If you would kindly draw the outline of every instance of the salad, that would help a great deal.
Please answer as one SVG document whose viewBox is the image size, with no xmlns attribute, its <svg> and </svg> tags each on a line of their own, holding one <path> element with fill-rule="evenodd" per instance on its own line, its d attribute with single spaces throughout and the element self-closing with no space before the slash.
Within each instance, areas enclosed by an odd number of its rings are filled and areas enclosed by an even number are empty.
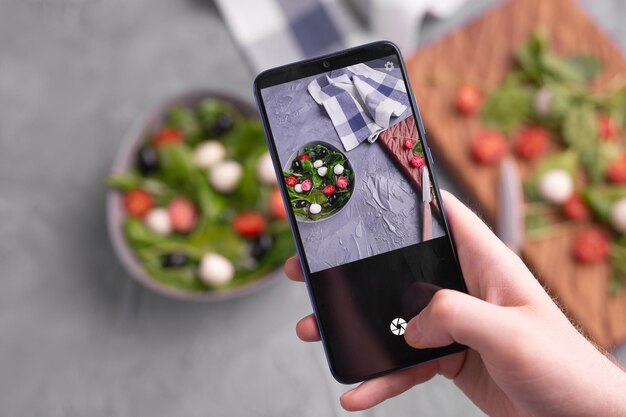
<svg viewBox="0 0 626 417">
<path fill-rule="evenodd" d="M 215 99 L 207 99 L 192 106 L 174 106 L 168 111 L 162 126 L 146 135 L 134 153 L 134 162 L 128 172 L 110 175 L 107 185 L 121 192 L 126 217 L 123 226 L 123 232 L 129 246 L 147 274 L 163 285 L 188 292 L 202 292 L 234 288 L 259 278 L 278 268 L 295 250 L 271 160 L 266 148 L 262 127 L 259 120 L 246 118 L 230 103 Z"/>
<path fill-rule="evenodd" d="M 526 164 L 527 173 L 524 183 L 526 202 L 526 230 L 529 238 L 536 239 L 547 237 L 576 225 L 571 252 L 573 259 L 580 264 L 609 263 L 612 271 L 611 292 L 616 293 L 626 287 L 626 113 L 626 84 L 616 79 L 601 91 L 593 84 L 603 72 L 603 63 L 591 55 L 559 56 L 552 50 L 547 35 L 537 31 L 515 53 L 516 66 L 498 87 L 485 97 L 475 86 L 465 85 L 457 91 L 456 106 L 460 113 L 467 116 L 478 115 L 485 129 L 476 134 L 471 145 L 471 155 L 480 164 L 496 164 L 511 151 Z"/>
<path fill-rule="evenodd" d="M 302 151 L 297 153 L 286 170 L 283 172 L 292 208 L 297 218 L 302 221 L 316 221 L 327 218 L 341 210 L 347 203 L 352 195 L 354 188 L 354 173 L 351 165 L 344 154 L 329 144 L 315 142 L 305 146 Z"/>
</svg>

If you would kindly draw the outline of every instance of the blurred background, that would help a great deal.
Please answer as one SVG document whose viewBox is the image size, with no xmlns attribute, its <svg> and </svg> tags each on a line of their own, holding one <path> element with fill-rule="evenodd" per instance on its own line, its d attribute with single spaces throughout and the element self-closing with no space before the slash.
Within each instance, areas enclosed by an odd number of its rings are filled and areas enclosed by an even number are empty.
<svg viewBox="0 0 626 417">
<path fill-rule="evenodd" d="M 305 287 L 279 279 L 256 293 L 215 303 L 193 303 L 165 297 L 138 284 L 117 257 L 107 232 L 106 184 L 120 146 L 133 126 L 142 123 L 147 113 L 184 92 L 209 89 L 252 104 L 252 80 L 259 70 L 363 41 L 384 38 L 398 42 L 411 68 L 419 68 L 421 52 L 507 1 L 391 2 L 383 8 L 378 1 L 327 2 L 330 20 L 299 19 L 310 1 L 110 0 L 3 0 L 0 4 L 0 258 L 3 288 L 0 292 L 0 415 L 5 416 L 282 416 L 345 415 L 336 398 L 346 389 L 331 378 L 321 346 L 300 343 L 294 334 L 295 322 L 311 310 Z M 482 414 L 447 381 L 439 377 L 362 415 L 478 416 Z M 622 23 L 626 5 L 622 0 L 578 0 L 574 2 L 622 51 L 626 45 L 626 28 Z M 626 361 L 626 350 L 617 343 L 624 318 L 619 307 L 600 314 L 606 279 L 599 296 L 593 299 L 599 322 L 616 329 L 600 343 Z M 443 171 L 442 185 L 464 196 L 480 210 L 480 194 L 456 183 L 453 163 Z M 264 14 L 280 6 L 286 11 L 282 21 Z M 318 35 L 325 24 L 337 28 L 333 36 Z M 506 27 L 487 36 L 495 39 L 509 36 Z M 581 294 L 564 292 L 573 305 Z M 428 106 L 421 109 L 428 123 Z"/>
</svg>

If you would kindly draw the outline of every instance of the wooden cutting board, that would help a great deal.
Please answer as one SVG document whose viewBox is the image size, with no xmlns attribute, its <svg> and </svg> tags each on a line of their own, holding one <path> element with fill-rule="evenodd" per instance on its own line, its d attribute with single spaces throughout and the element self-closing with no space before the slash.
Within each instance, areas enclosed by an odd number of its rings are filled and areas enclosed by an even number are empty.
<svg viewBox="0 0 626 417">
<path fill-rule="evenodd" d="M 467 26 L 424 48 L 408 60 L 407 65 L 411 80 L 422 114 L 436 161 L 446 166 L 458 182 L 479 205 L 478 209 L 492 226 L 497 218 L 498 167 L 479 166 L 470 158 L 469 145 L 472 136 L 481 129 L 479 119 L 459 116 L 454 107 L 455 91 L 462 82 L 472 82 L 488 92 L 496 87 L 513 66 L 513 51 L 528 38 L 535 29 L 542 28 L 549 33 L 553 48 L 560 54 L 592 53 L 603 61 L 605 70 L 595 87 L 601 87 L 618 74 L 626 75 L 626 60 L 611 39 L 596 26 L 579 6 L 570 0 L 509 0 L 484 14 Z M 609 348 L 626 339 L 626 290 L 616 297 L 609 296 L 609 265 L 584 266 L 574 262 L 571 256 L 571 247 L 576 227 L 542 241 L 526 241 L 521 252 L 530 268 L 566 310 L 572 319 L 580 324 L 590 337 L 602 347 Z M 527 165 L 519 163 L 522 175 L 530 169 Z"/>
</svg>

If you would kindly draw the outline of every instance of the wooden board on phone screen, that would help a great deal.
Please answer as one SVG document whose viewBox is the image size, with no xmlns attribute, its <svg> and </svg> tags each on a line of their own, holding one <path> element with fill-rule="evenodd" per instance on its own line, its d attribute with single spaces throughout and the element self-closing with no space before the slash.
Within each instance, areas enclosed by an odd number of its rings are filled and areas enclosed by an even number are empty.
<svg viewBox="0 0 626 417">
<path fill-rule="evenodd" d="M 560 54 L 591 53 L 601 59 L 605 69 L 595 86 L 601 87 L 618 74 L 626 75 L 626 61 L 617 46 L 591 20 L 579 6 L 570 0 L 510 0 L 490 10 L 468 25 L 440 40 L 423 48 L 406 62 L 413 88 L 422 112 L 430 144 L 437 162 L 446 166 L 458 182 L 479 205 L 486 219 L 493 225 L 497 217 L 498 167 L 477 165 L 471 158 L 469 148 L 471 137 L 481 129 L 479 118 L 460 116 L 454 107 L 455 91 L 462 82 L 474 82 L 487 92 L 496 87 L 514 65 L 513 52 L 520 44 L 524 43 L 535 29 L 542 28 L 549 33 L 553 49 Z M 626 291 L 622 291 L 617 297 L 612 297 L 608 291 L 610 269 L 608 265 L 583 266 L 577 263 L 571 258 L 571 246 L 577 226 L 572 226 L 570 230 L 541 241 L 526 241 L 522 249 L 523 257 L 536 275 L 594 341 L 607 349 L 626 339 Z M 528 172 L 528 166 L 520 162 L 519 166 L 522 176 Z"/>
</svg>

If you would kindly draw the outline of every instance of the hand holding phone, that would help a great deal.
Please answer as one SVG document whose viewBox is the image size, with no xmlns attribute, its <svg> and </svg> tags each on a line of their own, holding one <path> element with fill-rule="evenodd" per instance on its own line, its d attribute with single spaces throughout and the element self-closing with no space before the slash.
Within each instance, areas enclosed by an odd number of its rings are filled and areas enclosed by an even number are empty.
<svg viewBox="0 0 626 417">
<path fill-rule="evenodd" d="M 455 341 L 471 348 L 463 352 L 366 381 L 341 397 L 341 406 L 350 411 L 370 408 L 440 374 L 450 379 L 479 407 L 488 415 L 524 416 L 528 415 L 585 416 L 626 415 L 626 404 L 623 395 L 626 389 L 626 370 L 621 369 L 580 334 L 554 303 L 519 257 L 506 247 L 479 218 L 452 195 L 442 192 L 450 224 L 455 233 L 458 257 L 471 295 L 449 290 L 439 291 L 424 310 L 408 323 L 404 338 L 415 349 L 438 347 Z M 296 328 L 298 336 L 305 341 L 319 341 L 321 337 L 313 315 L 301 319 Z M 289 278 L 301 282 L 304 278 L 298 259 L 294 257 L 286 262 L 285 271 Z"/>
</svg>

